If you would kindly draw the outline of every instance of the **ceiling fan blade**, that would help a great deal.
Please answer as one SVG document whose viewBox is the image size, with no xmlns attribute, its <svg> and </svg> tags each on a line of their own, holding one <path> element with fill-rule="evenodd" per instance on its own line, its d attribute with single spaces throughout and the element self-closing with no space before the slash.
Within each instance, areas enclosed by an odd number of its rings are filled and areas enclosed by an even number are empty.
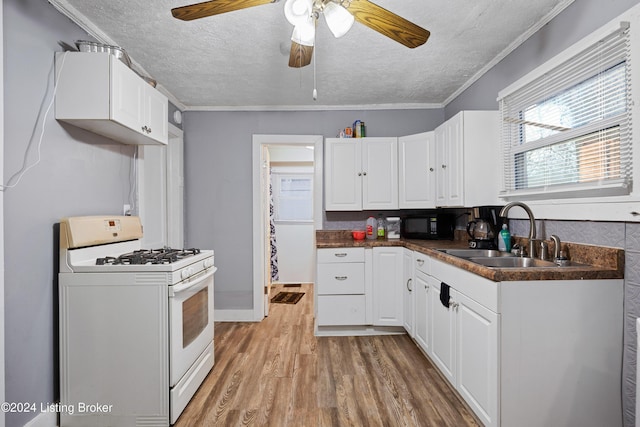
<svg viewBox="0 0 640 427">
<path fill-rule="evenodd" d="M 175 18 L 187 21 L 238 10 L 275 2 L 280 0 L 211 0 L 203 2 L 174 8 L 170 11 Z"/>
<path fill-rule="evenodd" d="M 305 45 L 299 44 L 292 40 L 289 62 L 289 67 L 300 68 L 309 65 L 311 62 L 314 47 Z"/>
<path fill-rule="evenodd" d="M 429 31 L 375 4 L 367 0 L 351 0 L 350 4 L 346 7 L 350 13 L 354 15 L 356 21 L 410 48 L 418 47 L 426 42 L 430 35 Z"/>
</svg>

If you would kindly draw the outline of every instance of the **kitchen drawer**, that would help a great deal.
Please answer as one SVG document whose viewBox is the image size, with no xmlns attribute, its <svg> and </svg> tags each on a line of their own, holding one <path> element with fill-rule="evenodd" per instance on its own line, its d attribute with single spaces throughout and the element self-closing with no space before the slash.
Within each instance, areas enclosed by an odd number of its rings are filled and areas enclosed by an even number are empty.
<svg viewBox="0 0 640 427">
<path fill-rule="evenodd" d="M 317 291 L 318 295 L 342 294 L 364 294 L 365 290 L 365 272 L 364 263 L 333 263 L 329 264 L 318 264 L 317 279 Z"/>
<path fill-rule="evenodd" d="M 415 270 L 430 275 L 431 273 L 431 258 L 419 252 L 414 251 L 414 264 Z"/>
<path fill-rule="evenodd" d="M 361 325 L 365 325 L 365 295 L 318 295 L 317 320 L 317 326 Z"/>
<path fill-rule="evenodd" d="M 364 262 L 364 248 L 328 248 L 326 249 L 319 249 L 317 252 L 317 262 L 321 264 L 324 263 L 345 263 Z"/>
</svg>

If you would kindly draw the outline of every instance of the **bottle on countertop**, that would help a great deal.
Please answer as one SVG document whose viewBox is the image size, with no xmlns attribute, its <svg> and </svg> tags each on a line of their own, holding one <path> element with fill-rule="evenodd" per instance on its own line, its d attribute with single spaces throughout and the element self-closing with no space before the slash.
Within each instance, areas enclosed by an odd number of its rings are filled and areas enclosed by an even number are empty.
<svg viewBox="0 0 640 427">
<path fill-rule="evenodd" d="M 507 226 L 507 224 L 503 224 L 500 232 L 498 236 L 498 248 L 500 251 L 511 252 L 511 236 Z"/>
<path fill-rule="evenodd" d="M 377 235 L 377 223 L 376 219 L 372 216 L 371 216 L 367 219 L 366 224 L 366 238 L 369 239 L 376 239 Z"/>
<path fill-rule="evenodd" d="M 377 239 L 385 239 L 387 234 L 387 226 L 386 221 L 382 215 L 383 214 L 379 214 L 377 221 Z"/>
</svg>

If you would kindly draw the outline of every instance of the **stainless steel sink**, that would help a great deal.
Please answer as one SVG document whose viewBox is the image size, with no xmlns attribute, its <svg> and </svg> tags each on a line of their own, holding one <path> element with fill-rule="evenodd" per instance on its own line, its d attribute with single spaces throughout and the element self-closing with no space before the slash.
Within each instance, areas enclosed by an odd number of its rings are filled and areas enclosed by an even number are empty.
<svg viewBox="0 0 640 427">
<path fill-rule="evenodd" d="M 438 249 L 442 252 L 454 256 L 462 258 L 483 257 L 487 258 L 490 257 L 513 257 L 513 254 L 506 252 L 502 252 L 497 250 L 487 249 Z"/>
<path fill-rule="evenodd" d="M 522 257 L 471 257 L 467 260 L 487 267 L 508 268 L 521 268 L 544 267 L 558 267 L 554 262 L 532 258 Z"/>
</svg>

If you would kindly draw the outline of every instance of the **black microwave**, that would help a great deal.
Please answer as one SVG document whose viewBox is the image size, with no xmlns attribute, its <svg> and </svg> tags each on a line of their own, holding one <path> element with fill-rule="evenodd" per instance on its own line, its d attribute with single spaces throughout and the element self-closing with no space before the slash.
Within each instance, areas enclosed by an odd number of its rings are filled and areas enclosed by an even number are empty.
<svg viewBox="0 0 640 427">
<path fill-rule="evenodd" d="M 401 226 L 401 237 L 411 239 L 423 239 L 427 240 L 436 239 L 446 239 L 453 240 L 454 236 L 455 222 L 455 218 L 453 214 L 443 213 L 436 214 L 413 216 L 409 216 L 402 219 Z"/>
</svg>

